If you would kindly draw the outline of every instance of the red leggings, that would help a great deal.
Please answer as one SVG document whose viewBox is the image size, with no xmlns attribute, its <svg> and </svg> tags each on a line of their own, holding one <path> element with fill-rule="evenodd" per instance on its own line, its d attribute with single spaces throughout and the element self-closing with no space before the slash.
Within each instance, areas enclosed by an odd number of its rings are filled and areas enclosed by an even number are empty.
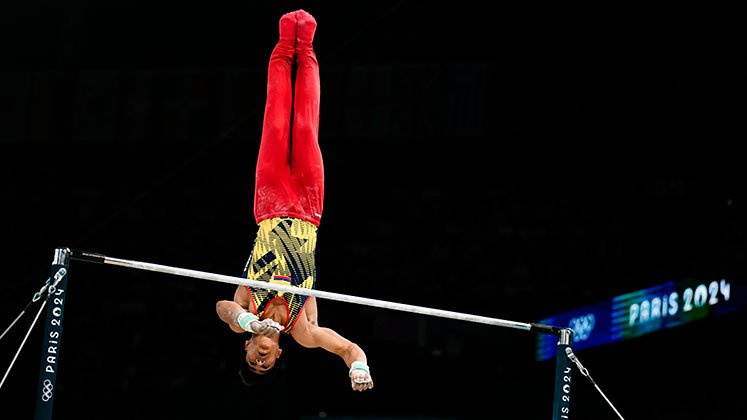
<svg viewBox="0 0 747 420">
<path fill-rule="evenodd" d="M 257 223 L 272 217 L 294 217 L 306 220 L 318 226 L 322 215 L 324 190 L 324 174 L 322 157 L 318 142 L 320 88 L 319 69 L 315 53 L 311 44 L 297 43 L 294 48 L 294 40 L 281 39 L 274 48 L 269 61 L 266 105 L 255 179 L 254 214 Z M 295 52 L 297 68 L 294 94 L 291 80 Z"/>
</svg>

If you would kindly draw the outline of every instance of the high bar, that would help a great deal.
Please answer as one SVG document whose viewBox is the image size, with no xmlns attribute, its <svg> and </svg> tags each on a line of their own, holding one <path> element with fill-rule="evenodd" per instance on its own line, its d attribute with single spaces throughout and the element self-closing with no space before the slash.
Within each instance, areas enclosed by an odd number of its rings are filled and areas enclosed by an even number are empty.
<svg viewBox="0 0 747 420">
<path fill-rule="evenodd" d="M 253 280 L 244 278 L 145 262 L 109 257 L 102 254 L 64 248 L 56 251 L 69 253 L 71 259 L 80 261 L 119 266 L 142 270 L 151 271 L 213 281 L 293 293 L 350 303 L 420 314 L 503 327 L 554 335 L 559 335 L 562 328 L 534 323 L 520 322 L 425 307 L 356 296 L 286 285 Z"/>
</svg>

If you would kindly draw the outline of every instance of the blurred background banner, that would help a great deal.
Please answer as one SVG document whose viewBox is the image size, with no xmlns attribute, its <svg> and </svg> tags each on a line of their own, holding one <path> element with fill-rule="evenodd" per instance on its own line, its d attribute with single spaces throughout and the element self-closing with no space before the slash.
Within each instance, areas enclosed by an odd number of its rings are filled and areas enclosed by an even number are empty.
<svg viewBox="0 0 747 420">
<path fill-rule="evenodd" d="M 745 302 L 744 291 L 739 289 L 743 283 L 737 283 L 737 289 L 733 289 L 731 281 L 724 279 L 705 281 L 689 279 L 685 280 L 665 282 L 648 288 L 614 297 L 610 300 L 575 309 L 543 319 L 540 323 L 573 329 L 573 349 L 580 350 L 598 345 L 618 342 L 650 333 L 686 324 L 692 321 L 733 313 L 744 308 Z M 550 336 L 538 335 L 537 360 L 547 360 L 554 357 L 557 349 L 557 339 Z M 720 320 L 708 319 L 712 325 L 716 325 Z"/>
</svg>

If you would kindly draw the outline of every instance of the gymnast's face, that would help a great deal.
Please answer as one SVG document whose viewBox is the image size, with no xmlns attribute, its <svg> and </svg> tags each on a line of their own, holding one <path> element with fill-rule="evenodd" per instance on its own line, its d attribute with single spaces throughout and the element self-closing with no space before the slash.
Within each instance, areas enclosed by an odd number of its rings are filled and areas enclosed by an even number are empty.
<svg viewBox="0 0 747 420">
<path fill-rule="evenodd" d="M 250 369 L 258 374 L 264 374 L 271 370 L 282 353 L 282 349 L 279 348 L 279 342 L 277 337 L 273 338 L 257 335 L 253 335 L 251 339 L 246 341 L 244 347 L 246 354 L 245 359 Z"/>
</svg>

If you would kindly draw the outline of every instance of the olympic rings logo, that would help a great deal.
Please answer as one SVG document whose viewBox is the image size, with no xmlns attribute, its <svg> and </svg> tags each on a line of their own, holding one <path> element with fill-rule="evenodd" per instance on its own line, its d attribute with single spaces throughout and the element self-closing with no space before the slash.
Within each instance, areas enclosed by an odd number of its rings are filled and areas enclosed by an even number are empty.
<svg viewBox="0 0 747 420">
<path fill-rule="evenodd" d="M 43 382 L 42 398 L 41 396 L 42 401 L 47 402 L 52 398 L 53 394 L 53 386 L 52 382 L 48 379 L 45 379 Z"/>
<path fill-rule="evenodd" d="M 584 341 L 588 339 L 595 325 L 595 317 L 593 313 L 590 313 L 579 317 L 573 318 L 569 321 L 569 326 L 574 332 L 574 341 Z"/>
</svg>

